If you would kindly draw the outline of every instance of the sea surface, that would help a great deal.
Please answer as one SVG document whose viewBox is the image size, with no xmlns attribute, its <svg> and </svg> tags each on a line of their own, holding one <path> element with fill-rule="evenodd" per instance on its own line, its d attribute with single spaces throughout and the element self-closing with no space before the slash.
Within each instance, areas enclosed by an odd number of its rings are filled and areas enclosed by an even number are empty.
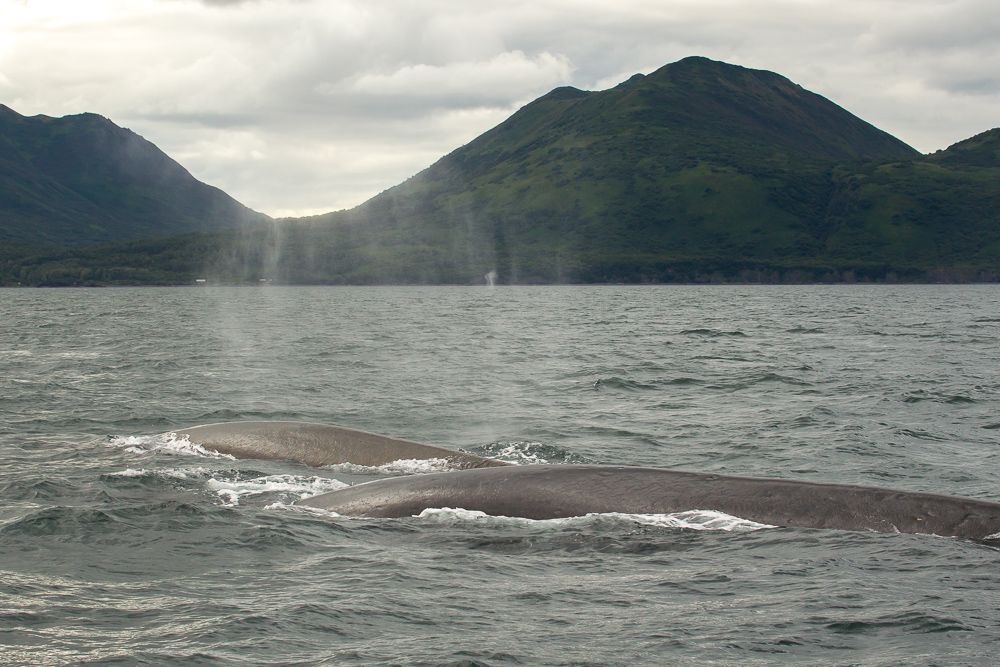
<svg viewBox="0 0 1000 667">
<path fill-rule="evenodd" d="M 245 420 L 299 420 L 340 425 L 534 465 L 591 462 L 882 486 L 1000 500 L 1000 286 L 904 286 L 272 287 L 0 289 L 0 665 L 776 665 L 991 665 L 1000 660 L 1000 550 L 972 541 L 941 537 L 765 527 L 695 507 L 679 515 L 602 515 L 550 521 L 492 518 L 451 508 L 402 519 L 346 518 L 296 506 L 302 497 L 381 477 L 423 473 L 435 466 L 407 461 L 372 469 L 349 465 L 317 469 L 289 461 L 235 460 L 192 448 L 169 433 L 198 424 Z"/>
</svg>

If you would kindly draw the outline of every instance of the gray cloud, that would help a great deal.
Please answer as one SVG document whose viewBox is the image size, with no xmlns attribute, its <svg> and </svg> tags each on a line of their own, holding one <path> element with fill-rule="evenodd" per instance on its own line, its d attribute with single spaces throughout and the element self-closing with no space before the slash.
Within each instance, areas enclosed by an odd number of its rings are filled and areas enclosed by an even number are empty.
<svg viewBox="0 0 1000 667">
<path fill-rule="evenodd" d="M 273 214 L 320 212 L 353 205 L 400 181 L 499 122 L 523 104 L 560 84 L 597 90 L 691 54 L 780 72 L 927 152 L 999 124 L 1000 92 L 999 17 L 990 0 L 811 0 L 726 0 L 676 1 L 500 0 L 486 4 L 428 0 L 166 0 L 156 3 L 130 3 L 125 0 L 77 0 L 48 15 L 31 3 L 11 4 L 0 27 L 0 100 L 21 112 L 54 115 L 90 111 L 101 113 L 153 140 L 202 179 L 219 186 L 254 208 Z"/>
</svg>

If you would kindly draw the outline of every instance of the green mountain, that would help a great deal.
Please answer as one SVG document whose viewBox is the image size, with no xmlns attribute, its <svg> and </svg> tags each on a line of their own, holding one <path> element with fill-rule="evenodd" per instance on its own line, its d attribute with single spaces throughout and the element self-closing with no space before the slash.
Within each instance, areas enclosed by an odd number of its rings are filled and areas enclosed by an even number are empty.
<svg viewBox="0 0 1000 667">
<path fill-rule="evenodd" d="M 1000 129 L 994 129 L 958 143 L 943 151 L 909 160 L 843 165 L 837 168 L 833 177 L 835 188 L 831 201 L 830 218 L 836 222 L 834 232 L 826 239 L 823 255 L 828 261 L 881 263 L 897 270 L 927 270 L 931 277 L 959 277 L 1000 271 Z"/>
<path fill-rule="evenodd" d="M 412 178 L 352 210 L 213 233 L 157 240 L 124 242 L 75 251 L 19 247 L 0 257 L 0 281 L 36 284 L 187 282 L 197 277 L 224 282 L 367 283 L 476 283 L 492 272 L 499 283 L 642 281 L 702 281 L 1000 280 L 1000 167 L 997 163 L 1000 130 L 992 130 L 927 157 L 830 102 L 776 74 L 689 57 L 600 93 L 559 87 Z"/>
<path fill-rule="evenodd" d="M 738 67 L 701 58 L 687 58 L 646 76 L 638 75 L 613 89 L 594 93 L 562 87 L 522 108 L 509 119 L 406 182 L 379 195 L 357 209 L 311 220 L 312 229 L 298 231 L 330 254 L 297 262 L 289 280 L 311 280 L 333 269 L 347 281 L 468 282 L 494 269 L 501 281 L 526 282 L 629 280 L 663 273 L 667 263 L 726 259 L 767 260 L 818 251 L 832 230 L 828 207 L 835 190 L 833 168 L 845 161 L 912 159 L 920 154 L 902 142 L 777 74 Z M 320 268 L 312 277 L 306 273 L 309 267 Z"/>
<path fill-rule="evenodd" d="M 58 118 L 43 116 L 25 117 L 0 104 L 0 241 L 65 245 L 84 245 L 129 238 L 159 237 L 190 232 L 222 229 L 265 221 L 268 217 L 246 208 L 221 191 L 200 182 L 150 142 L 100 116 L 88 113 Z"/>
</svg>

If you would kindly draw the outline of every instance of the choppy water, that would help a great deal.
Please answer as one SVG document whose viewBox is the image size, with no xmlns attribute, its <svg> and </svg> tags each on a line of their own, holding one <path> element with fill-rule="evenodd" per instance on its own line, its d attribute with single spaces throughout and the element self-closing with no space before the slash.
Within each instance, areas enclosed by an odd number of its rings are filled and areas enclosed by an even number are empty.
<svg viewBox="0 0 1000 667">
<path fill-rule="evenodd" d="M 766 664 L 919 665 L 994 664 L 1000 647 L 1000 550 L 972 542 L 934 537 L 764 528 L 699 512 L 668 516 L 601 516 L 546 522 L 484 517 L 464 512 L 430 512 L 410 519 L 346 519 L 295 507 L 303 496 L 386 475 L 421 474 L 426 464 L 315 469 L 288 462 L 238 461 L 188 450 L 162 433 L 194 424 L 247 419 L 304 420 L 342 425 L 526 463 L 600 462 L 874 485 L 1000 499 L 1000 288 L 993 286 L 726 287 L 362 288 L 212 288 L 0 291 L 0 664 L 231 665 L 505 665 Z"/>
</svg>

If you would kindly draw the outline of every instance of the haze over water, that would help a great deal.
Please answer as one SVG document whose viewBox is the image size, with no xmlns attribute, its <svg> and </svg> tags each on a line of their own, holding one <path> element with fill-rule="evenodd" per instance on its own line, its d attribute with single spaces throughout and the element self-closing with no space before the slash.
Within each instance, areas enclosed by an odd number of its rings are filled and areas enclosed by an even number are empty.
<svg viewBox="0 0 1000 667">
<path fill-rule="evenodd" d="M 537 523 L 448 510 L 406 519 L 348 519 L 294 507 L 296 499 L 370 479 L 433 470 L 435 465 L 403 463 L 372 470 L 349 466 L 317 469 L 291 462 L 237 461 L 197 451 L 163 434 L 183 427 L 222 421 L 276 419 L 337 424 L 528 464 L 592 462 L 872 485 L 1000 500 L 1000 319 L 997 286 L 597 287 L 362 288 L 293 287 L 64 290 L 0 290 L 0 664 L 245 665 L 424 665 L 845 664 L 876 665 L 993 664 L 1000 625 L 1000 551 L 980 543 L 929 536 L 765 528 L 703 512 L 664 516 L 600 516 Z"/>
</svg>

